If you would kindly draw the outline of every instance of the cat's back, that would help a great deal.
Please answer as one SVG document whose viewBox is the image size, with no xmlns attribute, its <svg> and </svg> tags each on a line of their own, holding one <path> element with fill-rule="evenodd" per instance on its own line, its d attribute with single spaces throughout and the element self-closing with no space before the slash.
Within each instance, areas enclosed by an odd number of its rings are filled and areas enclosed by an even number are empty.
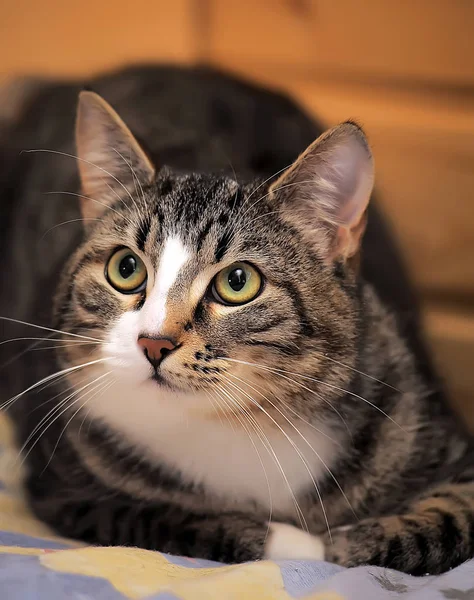
<svg viewBox="0 0 474 600">
<path fill-rule="evenodd" d="M 16 149 L 37 148 L 44 144 L 54 144 L 56 150 L 73 149 L 73 132 L 78 93 L 83 89 L 93 89 L 114 107 L 158 165 L 165 164 L 179 169 L 199 171 L 235 170 L 237 174 L 272 175 L 276 169 L 289 165 L 302 150 L 321 133 L 322 128 L 286 96 L 206 67 L 181 67 L 147 66 L 130 68 L 88 81 L 54 82 L 37 82 L 23 102 L 24 107 L 21 118 L 5 141 L 8 147 Z"/>
</svg>

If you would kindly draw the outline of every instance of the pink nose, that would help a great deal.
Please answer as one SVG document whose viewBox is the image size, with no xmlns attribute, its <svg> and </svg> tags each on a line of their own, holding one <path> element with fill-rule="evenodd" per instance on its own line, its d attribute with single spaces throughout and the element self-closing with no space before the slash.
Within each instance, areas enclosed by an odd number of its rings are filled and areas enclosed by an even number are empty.
<svg viewBox="0 0 474 600">
<path fill-rule="evenodd" d="M 155 338 L 143 336 L 138 339 L 138 344 L 142 349 L 146 357 L 153 367 L 156 369 L 164 358 L 178 346 L 167 338 Z"/>
</svg>

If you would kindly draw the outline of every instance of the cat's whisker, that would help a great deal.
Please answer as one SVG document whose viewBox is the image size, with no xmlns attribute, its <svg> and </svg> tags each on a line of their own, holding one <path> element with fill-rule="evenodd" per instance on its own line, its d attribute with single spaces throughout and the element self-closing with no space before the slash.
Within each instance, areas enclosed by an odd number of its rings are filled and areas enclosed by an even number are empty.
<svg viewBox="0 0 474 600">
<path fill-rule="evenodd" d="M 31 414 L 39 410 L 44 406 L 52 402 L 58 398 L 63 395 L 67 395 L 72 390 L 76 387 L 84 382 L 89 380 L 89 374 L 75 383 L 77 384 L 71 384 L 66 387 L 53 397 L 49 398 L 43 402 L 33 408 L 28 414 Z M 56 379 L 45 386 L 43 390 L 47 387 L 54 384 L 58 381 Z M 67 375 L 63 376 L 66 377 Z"/>
<path fill-rule="evenodd" d="M 21 462 L 22 465 L 27 460 L 28 456 L 37 444 L 41 438 L 55 421 L 59 418 L 70 408 L 82 399 L 83 396 L 72 402 L 71 400 L 89 386 L 94 384 L 98 379 L 92 381 L 88 384 L 77 390 L 75 390 L 64 399 L 44 417 L 31 433 L 28 439 L 20 450 L 19 455 L 23 453 L 27 446 L 33 438 L 36 433 L 43 427 L 37 438 L 31 446 Z"/>
<path fill-rule="evenodd" d="M 42 241 L 50 232 L 63 225 L 75 222 L 92 221 L 103 221 L 103 219 L 91 217 L 83 217 L 81 218 L 72 219 L 65 221 L 64 221 L 51 227 L 41 236 L 40 241 Z"/>
<path fill-rule="evenodd" d="M 268 177 L 255 188 L 247 198 L 242 205 L 242 208 L 252 197 L 256 192 L 268 182 L 275 177 L 292 166 L 292 163 L 291 163 L 277 171 L 270 176 Z"/>
<path fill-rule="evenodd" d="M 347 422 L 344 418 L 340 411 L 326 398 L 321 394 L 310 388 L 302 383 L 280 373 L 272 371 L 269 371 L 270 373 L 275 374 L 283 379 L 287 381 L 291 384 L 310 393 L 326 404 L 339 418 L 343 424 L 349 436 L 353 439 L 353 435 Z"/>
<path fill-rule="evenodd" d="M 330 357 L 325 353 L 318 353 L 329 361 L 339 365 L 345 368 L 361 375 L 382 385 L 399 393 L 403 393 L 403 391 L 396 387 L 367 373 L 350 366 Z"/>
<path fill-rule="evenodd" d="M 302 529 L 308 531 L 308 527 L 304 515 L 284 469 L 271 443 L 263 429 L 244 403 L 239 400 L 232 391 L 225 391 L 221 384 L 220 388 L 223 393 L 226 393 L 227 397 L 231 400 L 232 404 L 236 406 L 239 412 L 245 416 L 250 423 L 253 423 L 255 431 L 260 431 L 263 437 L 266 442 L 265 446 L 273 459 L 282 476 L 284 482 L 288 489 L 295 507 L 295 511 L 298 517 Z"/>
<path fill-rule="evenodd" d="M 251 443 L 254 448 L 257 455 L 263 471 L 267 486 L 269 499 L 269 511 L 267 532 L 265 538 L 266 539 L 268 535 L 273 514 L 273 502 L 270 483 L 264 462 L 260 453 L 252 437 L 251 433 L 247 428 L 244 421 L 240 419 L 239 413 L 242 409 L 240 407 L 240 411 L 234 412 L 233 413 L 247 434 Z M 269 441 L 261 428 L 253 425 L 251 420 L 247 418 L 250 427 L 252 427 L 255 433 L 262 443 L 262 444 L 271 457 L 271 453 L 268 447 Z M 221 396 L 221 400 L 228 406 L 226 399 Z M 224 392 L 219 386 L 219 391 Z"/>
<path fill-rule="evenodd" d="M 37 390 L 38 391 L 44 392 L 44 390 L 57 384 L 67 378 L 68 374 L 69 373 L 64 373 L 59 376 L 59 377 L 52 379 L 38 387 Z M 82 379 L 85 381 L 86 378 Z"/>
<path fill-rule="evenodd" d="M 235 222 L 231 230 L 230 235 L 234 235 L 235 232 L 241 223 L 241 219 L 243 220 L 253 207 L 273 193 L 284 188 L 307 183 L 311 183 L 311 181 L 301 181 L 283 185 L 265 194 L 259 198 L 251 205 L 242 214 L 243 206 L 247 202 L 244 202 L 238 214 L 236 215 Z M 281 211 L 276 210 L 268 212 L 263 215 L 258 216 L 245 225 L 248 226 L 259 219 L 267 216 L 272 214 L 276 214 Z M 298 209 L 292 209 L 292 212 L 298 212 Z M 254 192 L 252 192 L 247 200 L 252 196 Z"/>
<path fill-rule="evenodd" d="M 78 438 L 80 438 L 83 426 L 90 413 L 92 407 L 89 407 L 89 408 L 85 414 L 78 430 Z M 102 389 L 101 394 L 102 395 L 111 387 L 113 386 L 116 380 L 112 379 L 111 381 L 106 382 L 105 387 Z"/>
<path fill-rule="evenodd" d="M 56 350 L 62 348 L 69 348 L 76 347 L 76 349 L 78 345 L 88 345 L 97 344 L 97 342 L 87 342 L 83 341 L 85 342 L 78 342 L 74 344 L 72 343 L 66 344 L 62 344 L 50 346 L 46 346 L 37 348 L 33 348 L 29 350 L 31 351 L 52 350 L 52 349 Z M 92 349 L 91 352 L 92 354 Z"/>
<path fill-rule="evenodd" d="M 43 330 L 48 331 L 62 335 L 66 335 L 87 340 L 103 343 L 103 340 L 86 336 L 65 331 L 58 330 L 53 328 L 42 326 L 28 322 L 8 317 L 0 316 L 0 320 L 11 322 L 28 326 Z"/>
<path fill-rule="evenodd" d="M 341 443 L 331 437 L 325 432 L 303 418 L 287 403 L 283 401 L 272 392 L 272 395 L 299 419 L 308 425 L 314 430 L 321 435 L 333 443 L 341 447 L 342 447 Z M 292 427 L 296 427 L 281 410 L 281 409 L 264 394 L 251 384 L 240 377 L 239 377 L 228 371 L 225 375 L 230 376 L 251 388 L 271 405 L 290 423 Z M 257 384 L 253 384 L 262 389 L 265 389 L 261 386 Z"/>
<path fill-rule="evenodd" d="M 59 436 L 52 451 L 51 455 L 42 472 L 46 470 L 51 462 L 63 436 L 67 428 L 74 418 L 80 411 L 88 403 L 100 393 L 102 393 L 110 382 L 101 380 L 112 374 L 110 371 L 97 378 L 91 383 L 96 384 L 79 398 L 76 400 L 61 413 L 56 419 L 56 420 L 60 418 L 62 414 L 68 410 L 74 405 L 83 400 L 85 396 L 92 393 L 92 395 L 88 397 L 84 403 L 80 405 L 78 409 L 77 409 L 66 423 Z M 100 381 L 100 383 L 96 382 Z"/>
<path fill-rule="evenodd" d="M 310 477 L 316 491 L 321 507 L 330 540 L 332 540 L 328 517 L 324 505 L 319 487 L 310 468 L 306 459 L 301 451 L 292 439 L 266 409 L 249 394 L 238 385 L 226 378 L 228 384 L 240 391 L 243 394 L 271 420 L 284 436 L 293 448 L 305 467 Z"/>
<path fill-rule="evenodd" d="M 126 160 L 124 156 L 115 147 L 111 149 L 113 149 L 117 154 L 125 163 L 129 168 L 131 172 L 132 176 L 134 180 L 135 190 L 137 193 L 136 184 L 138 184 L 140 191 L 142 202 L 145 198 L 143 188 L 141 183 L 134 169 L 130 158 L 130 162 Z M 138 215 L 140 211 L 134 199 L 132 200 Z"/>
<path fill-rule="evenodd" d="M 0 410 L 5 410 L 21 397 L 31 391 L 37 388 L 43 384 L 59 378 L 63 376 L 83 368 L 109 360 L 111 360 L 107 358 L 101 358 L 92 361 L 64 369 L 53 374 L 49 375 L 32 385 L 27 388 L 18 394 L 6 401 L 0 405 Z"/>
<path fill-rule="evenodd" d="M 254 223 L 258 220 L 266 217 L 273 214 L 277 214 L 281 212 L 282 211 L 276 210 L 274 211 L 270 211 L 261 215 L 258 216 L 248 222 L 248 226 L 252 225 Z"/>
<path fill-rule="evenodd" d="M 314 350 L 313 351 L 314 353 L 322 357 L 327 360 L 345 368 L 351 371 L 359 374 L 373 381 L 382 385 L 399 393 L 404 393 L 400 389 L 365 372 L 357 369 L 338 360 L 331 357 L 326 353 Z M 300 350 L 299 346 L 292 342 L 292 345 L 298 350 Z"/>
<path fill-rule="evenodd" d="M 234 179 L 239 186 L 239 183 L 237 175 L 234 167 L 228 155 L 227 154 L 226 159 L 233 173 Z M 239 191 L 236 191 L 236 197 L 238 192 Z"/>
<path fill-rule="evenodd" d="M 44 425 L 56 414 L 77 394 L 76 390 L 72 386 L 73 392 L 68 391 L 72 388 L 68 388 L 67 395 L 48 411 L 46 415 L 43 416 L 41 420 L 37 423 L 20 449 L 18 454 L 21 456 L 28 446 L 28 445 L 35 435 L 41 428 Z"/>
<path fill-rule="evenodd" d="M 332 471 L 317 451 L 291 420 L 282 412 L 278 406 L 274 403 L 265 395 L 260 392 L 250 384 L 241 378 L 236 376 L 229 372 L 228 375 L 236 379 L 256 392 L 274 408 L 279 412 L 286 421 L 296 432 L 303 440 L 317 457 L 335 483 L 355 517 L 358 518 L 347 496 Z M 315 428 L 320 434 L 326 437 L 332 442 L 337 443 L 337 442 L 319 429 Z"/>
<path fill-rule="evenodd" d="M 273 210 L 258 216 L 251 220 L 246 222 L 247 226 L 249 226 L 259 220 L 273 214 L 281 214 L 281 210 Z M 292 214 L 295 214 L 300 213 L 307 216 L 307 211 L 303 210 L 304 209 L 293 208 L 292 210 Z"/>
<path fill-rule="evenodd" d="M 57 384 L 63 380 L 66 379 L 68 374 L 66 373 L 67 374 L 63 374 L 58 377 L 47 382 L 38 387 L 37 390 L 43 392 L 48 388 Z M 71 385 L 68 389 L 72 389 Z M 44 404 L 48 401 L 46 401 L 42 404 Z"/>
<path fill-rule="evenodd" d="M 321 385 L 349 395 L 366 403 L 382 414 L 394 424 L 406 433 L 402 426 L 399 424 L 389 415 L 379 407 L 365 398 L 349 390 L 330 384 L 319 379 L 288 371 L 281 369 L 276 369 L 267 366 L 240 360 L 223 357 L 221 357 L 222 359 L 255 367 L 273 373 L 291 381 L 296 384 L 313 393 L 315 392 L 299 383 L 294 381 L 283 375 L 285 373 L 307 380 L 312 381 Z"/>
<path fill-rule="evenodd" d="M 127 194 L 133 202 L 133 199 L 131 194 L 127 187 L 116 177 L 108 171 L 102 167 L 98 165 L 76 155 L 71 154 L 60 151 L 48 149 L 31 149 L 27 150 L 23 150 L 22 152 L 27 153 L 47 153 L 59 155 L 67 157 L 83 163 L 93 167 L 99 170 L 119 184 Z"/>
<path fill-rule="evenodd" d="M 43 425 L 66 404 L 75 396 L 85 389 L 86 389 L 96 381 L 103 376 L 99 376 L 98 378 L 88 382 L 83 386 L 79 388 L 73 385 L 73 391 L 64 398 L 54 407 L 38 422 L 34 428 L 30 433 L 28 437 L 20 449 L 19 454 L 21 455 L 28 446 L 28 445 L 35 435 L 37 431 L 39 431 Z"/>
<path fill-rule="evenodd" d="M 30 447 L 20 462 L 20 467 L 24 464 L 28 457 L 42 437 L 54 422 L 80 399 L 70 402 L 77 394 L 79 392 L 75 391 L 63 400 L 54 408 L 49 412 L 46 419 L 42 421 L 43 428 L 40 432 L 38 425 L 35 429 L 39 434 Z M 27 447 L 26 441 L 19 453 L 20 457 Z M 33 432 L 29 435 L 28 443 L 33 439 Z M 43 470 L 41 474 L 45 471 Z"/>
<path fill-rule="evenodd" d="M 93 202 L 102 206 L 106 209 L 111 211 L 123 218 L 127 221 L 130 226 L 134 227 L 137 225 L 133 221 L 109 205 L 105 203 L 83 194 L 69 191 L 51 191 L 43 193 L 46 195 L 62 194 L 72 196 Z"/>
<path fill-rule="evenodd" d="M 274 398 L 291 413 L 298 419 L 325 437 L 338 446 L 342 447 L 342 445 L 339 441 L 332 438 L 326 433 L 318 428 L 312 423 L 303 417 L 298 413 L 294 409 L 287 401 L 278 396 L 272 391 L 271 393 Z M 267 391 L 264 387 L 260 385 L 253 381 L 253 385 L 262 390 Z M 233 374 L 229 372 L 227 374 L 237 378 L 238 377 Z"/>
<path fill-rule="evenodd" d="M 31 340 L 36 340 L 31 344 L 29 344 L 27 348 L 15 354 L 8 359 L 0 365 L 0 370 L 6 367 L 19 358 L 25 354 L 30 350 L 40 345 L 43 340 L 49 340 L 53 337 L 54 333 L 51 333 L 44 338 L 31 338 Z"/>
<path fill-rule="evenodd" d="M 217 407 L 215 401 L 215 399 L 209 391 L 209 390 L 202 389 L 208 399 L 210 403 L 220 422 L 221 426 L 225 426 L 220 413 L 218 409 L 220 407 L 217 403 Z M 221 409 L 221 412 L 225 412 L 223 411 Z"/>
<path fill-rule="evenodd" d="M 31 344 L 26 348 L 20 352 L 12 356 L 6 361 L 0 365 L 0 369 L 5 368 L 13 362 L 27 353 L 33 351 L 57 348 L 63 348 L 75 344 L 92 344 L 96 345 L 104 343 L 102 342 L 97 342 L 82 340 L 68 339 L 62 340 L 53 338 L 54 333 L 52 333 L 44 338 L 27 337 L 19 338 L 14 338 L 0 342 L 0 345 L 16 341 L 21 341 L 34 340 L 34 343 Z M 45 347 L 40 344 L 45 341 L 54 342 L 56 346 Z M 37 346 L 40 346 L 38 349 Z"/>
<path fill-rule="evenodd" d="M 307 184 L 314 184 L 314 181 L 310 180 L 300 181 L 285 184 L 268 192 L 259 198 L 247 208 L 245 212 L 238 216 L 243 220 L 252 208 L 253 208 L 260 202 L 275 192 L 291 187 L 298 185 Z"/>
<path fill-rule="evenodd" d="M 132 217 L 135 221 L 135 223 L 130 219 L 128 219 L 129 224 L 137 226 L 138 224 L 138 219 L 136 215 L 132 212 L 132 207 L 128 206 L 124 199 L 117 193 L 116 189 L 112 187 L 109 183 L 103 180 L 106 186 L 109 190 L 117 199 L 119 201 Z"/>
<path fill-rule="evenodd" d="M 235 409 L 235 406 L 229 404 L 225 396 L 222 395 L 224 390 L 219 389 L 219 397 L 224 404 L 232 410 L 232 413 L 246 433 L 257 455 L 263 471 L 267 486 L 269 503 L 269 512 L 267 520 L 267 528 L 265 536 L 265 542 L 268 537 L 270 531 L 270 527 L 273 515 L 273 503 L 272 492 L 270 482 L 264 462 L 255 442 L 252 437 L 251 431 L 253 430 L 267 452 L 272 457 L 270 449 L 269 450 L 270 443 L 263 430 L 256 421 L 253 423 L 249 417 L 244 415 L 241 420 L 240 416 L 242 413 L 242 407 Z M 248 429 L 244 420 L 247 420 L 248 426 L 252 429 Z M 232 423 L 229 417 L 227 416 L 229 423 Z"/>
<path fill-rule="evenodd" d="M 335 408 L 332 403 L 323 396 L 314 390 L 295 380 L 278 372 L 274 371 L 270 369 L 264 369 L 270 373 L 275 374 L 282 378 L 286 380 L 290 383 L 310 393 L 315 396 L 327 405 L 339 418 L 345 427 L 348 434 L 352 439 L 353 436 L 349 426 L 340 411 Z M 255 362 L 251 364 L 258 367 Z M 263 365 L 259 367 L 263 369 Z M 237 360 L 235 359 L 227 359 L 230 360 Z"/>
<path fill-rule="evenodd" d="M 59 347 L 63 347 L 61 344 L 67 343 L 71 346 L 75 344 L 96 344 L 99 342 L 93 342 L 78 340 L 68 340 L 54 339 L 51 337 L 44 338 L 26 337 L 21 337 L 19 338 L 13 338 L 6 340 L 0 341 L 0 346 L 9 343 L 20 341 L 30 341 L 34 340 L 39 342 L 50 342 L 48 343 L 56 342 L 61 345 Z"/>
</svg>

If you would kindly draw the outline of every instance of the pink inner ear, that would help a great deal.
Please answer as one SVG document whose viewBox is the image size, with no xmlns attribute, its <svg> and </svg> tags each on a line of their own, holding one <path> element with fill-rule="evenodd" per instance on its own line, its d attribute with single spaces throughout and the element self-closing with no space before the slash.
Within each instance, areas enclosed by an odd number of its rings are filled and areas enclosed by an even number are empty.
<svg viewBox="0 0 474 600">
<path fill-rule="evenodd" d="M 332 217 L 338 225 L 351 230 L 356 229 L 367 208 L 373 184 L 373 163 L 365 148 L 355 139 L 348 139 L 345 144 L 339 143 L 326 158 L 327 170 L 325 177 L 329 181 L 334 192 L 332 199 Z"/>
<path fill-rule="evenodd" d="M 334 200 L 335 222 L 339 224 L 331 252 L 332 258 L 340 256 L 347 258 L 354 255 L 358 250 L 365 229 L 366 221 L 365 216 L 368 205 L 373 184 L 373 163 L 365 148 L 356 140 L 350 138 L 349 143 L 336 147 L 333 165 L 329 170 L 334 176 L 334 189 L 337 190 Z"/>
</svg>

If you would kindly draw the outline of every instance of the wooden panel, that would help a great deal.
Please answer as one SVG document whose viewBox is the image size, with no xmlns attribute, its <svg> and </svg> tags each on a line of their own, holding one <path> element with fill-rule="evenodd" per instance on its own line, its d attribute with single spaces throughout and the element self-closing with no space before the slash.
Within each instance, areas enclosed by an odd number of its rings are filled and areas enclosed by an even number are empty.
<svg viewBox="0 0 474 600">
<path fill-rule="evenodd" d="M 0 76 L 28 73 L 71 76 L 90 73 L 131 62 L 156 60 L 177 61 L 189 61 L 195 57 L 196 45 L 196 33 L 193 28 L 194 0 L 153 1 L 144 0 L 104 2 L 93 0 L 82 0 L 78 2 L 69 2 L 62 0 L 16 0 L 2 2 L 0 9 L 0 44 L 2 59 L 0 67 Z"/>
<path fill-rule="evenodd" d="M 426 314 L 426 326 L 429 340 L 432 346 L 439 369 L 446 379 L 455 406 L 464 417 L 470 426 L 471 430 L 474 431 L 474 370 L 472 366 L 474 351 L 474 313 L 463 313 L 457 310 L 439 306 L 427 307 Z"/>
<path fill-rule="evenodd" d="M 312 30 L 311 23 L 313 8 L 304 0 L 209 0 L 209 33 L 206 53 L 208 59 L 221 64 L 240 65 L 257 62 L 297 68 L 310 67 L 314 65 Z"/>
<path fill-rule="evenodd" d="M 474 83 L 474 2 L 469 0 L 366 0 L 355 2 L 351 0 L 311 0 L 315 8 L 314 33 L 316 61 L 319 66 L 329 70 L 352 71 L 359 74 L 369 73 L 381 78 L 392 76 L 406 80 L 410 78 L 425 81 L 439 81 L 461 84 Z"/>
<path fill-rule="evenodd" d="M 367 0 L 357 2 L 351 0 L 237 0 L 209 0 L 210 25 L 207 49 L 208 57 L 220 64 L 232 67 L 251 66 L 257 62 L 270 66 L 291 67 L 300 71 L 306 69 L 339 77 L 347 75 L 359 78 L 400 78 L 421 81 L 434 81 L 461 85 L 474 83 L 474 2 L 470 0 Z"/>
</svg>

